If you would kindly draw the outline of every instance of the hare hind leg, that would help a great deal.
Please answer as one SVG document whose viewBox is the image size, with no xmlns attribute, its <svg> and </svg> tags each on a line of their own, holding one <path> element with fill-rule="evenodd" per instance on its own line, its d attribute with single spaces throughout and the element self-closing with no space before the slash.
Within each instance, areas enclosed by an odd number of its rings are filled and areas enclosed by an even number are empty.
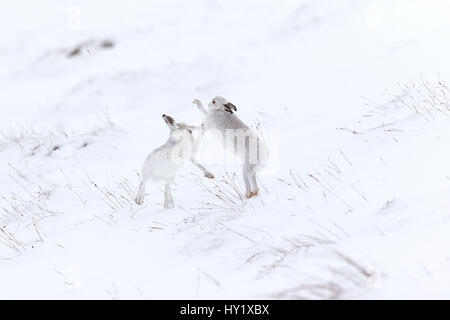
<svg viewBox="0 0 450 320">
<path fill-rule="evenodd" d="M 253 179 L 255 171 L 254 169 L 254 165 L 243 164 L 243 179 L 245 184 L 245 188 L 246 190 L 245 195 L 247 198 L 251 198 L 254 194 L 255 195 L 252 188 Z"/>
<path fill-rule="evenodd" d="M 250 165 L 247 164 L 243 165 L 243 177 L 245 185 L 246 190 L 246 194 L 245 194 L 247 198 L 250 198 L 259 194 L 259 190 L 257 182 L 256 173 L 256 166 L 254 165 Z"/>
<path fill-rule="evenodd" d="M 140 177 L 141 181 L 139 186 L 137 195 L 135 199 L 136 204 L 141 205 L 144 203 L 145 195 L 146 183 L 150 180 L 151 176 L 151 174 L 149 162 L 149 158 L 147 158 L 142 168 Z"/>
<path fill-rule="evenodd" d="M 165 186 L 165 191 L 164 208 L 166 209 L 170 209 L 174 207 L 174 203 L 171 191 L 171 182 L 167 182 Z"/>
<path fill-rule="evenodd" d="M 254 171 L 252 177 L 251 175 L 252 192 L 253 196 L 258 196 L 259 194 L 259 188 L 257 183 L 257 179 L 256 175 L 257 175 L 256 171 Z"/>
<path fill-rule="evenodd" d="M 135 199 L 136 204 L 141 205 L 144 203 L 145 193 L 145 189 L 146 181 L 141 181 L 141 183 L 140 183 L 137 195 Z"/>
</svg>

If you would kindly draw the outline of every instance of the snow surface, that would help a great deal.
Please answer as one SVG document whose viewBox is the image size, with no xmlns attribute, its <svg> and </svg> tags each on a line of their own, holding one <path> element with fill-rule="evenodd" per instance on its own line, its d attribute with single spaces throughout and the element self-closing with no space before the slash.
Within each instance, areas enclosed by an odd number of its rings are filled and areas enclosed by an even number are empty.
<svg viewBox="0 0 450 320">
<path fill-rule="evenodd" d="M 235 298 L 297 299 L 450 298 L 450 89 L 450 5 L 448 1 L 377 0 L 231 1 L 220 0 L 176 1 L 78 1 L 46 0 L 38 1 L 4 1 L 0 3 L 0 26 L 3 31 L 0 46 L 0 196 L 0 298 L 82 299 L 175 298 L 198 299 Z M 176 209 L 163 210 L 163 186 L 148 184 L 145 206 L 139 208 L 133 201 L 139 182 L 138 173 L 147 154 L 166 140 L 169 132 L 161 117 L 164 112 L 186 123 L 199 124 L 203 116 L 191 102 L 196 97 L 206 103 L 217 94 L 225 97 L 238 107 L 237 116 L 254 127 L 259 126 L 270 146 L 274 163 L 261 178 L 261 197 L 249 200 L 242 198 L 243 185 L 239 166 L 210 164 L 215 180 L 204 179 L 196 167 L 187 165 L 180 171 L 174 193 Z"/>
</svg>

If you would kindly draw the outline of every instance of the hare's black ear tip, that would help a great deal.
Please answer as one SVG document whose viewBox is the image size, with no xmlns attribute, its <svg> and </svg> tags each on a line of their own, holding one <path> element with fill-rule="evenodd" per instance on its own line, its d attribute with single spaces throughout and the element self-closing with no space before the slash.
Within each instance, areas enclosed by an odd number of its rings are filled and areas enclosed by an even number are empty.
<svg viewBox="0 0 450 320">
<path fill-rule="evenodd" d="M 230 112 L 228 113 L 233 113 L 233 111 L 237 111 L 236 105 L 235 107 L 232 103 L 229 102 L 224 105 L 225 109 L 225 111 Z"/>
<path fill-rule="evenodd" d="M 163 114 L 165 115 L 162 115 L 163 118 L 165 122 L 171 125 L 173 125 L 175 122 L 175 120 L 170 116 Z"/>
</svg>

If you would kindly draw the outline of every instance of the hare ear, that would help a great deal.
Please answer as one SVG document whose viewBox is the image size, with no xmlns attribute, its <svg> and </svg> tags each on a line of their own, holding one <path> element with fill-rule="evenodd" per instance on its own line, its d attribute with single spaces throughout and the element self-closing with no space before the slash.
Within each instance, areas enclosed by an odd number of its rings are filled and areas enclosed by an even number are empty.
<svg viewBox="0 0 450 320">
<path fill-rule="evenodd" d="M 171 128 L 173 128 L 175 124 L 175 120 L 170 116 L 166 115 L 164 115 L 162 116 L 167 125 Z"/>
<path fill-rule="evenodd" d="M 229 102 L 225 104 L 224 103 L 224 107 L 225 111 L 232 113 L 233 113 L 233 109 L 234 111 L 238 111 L 237 110 L 236 106 Z"/>
</svg>

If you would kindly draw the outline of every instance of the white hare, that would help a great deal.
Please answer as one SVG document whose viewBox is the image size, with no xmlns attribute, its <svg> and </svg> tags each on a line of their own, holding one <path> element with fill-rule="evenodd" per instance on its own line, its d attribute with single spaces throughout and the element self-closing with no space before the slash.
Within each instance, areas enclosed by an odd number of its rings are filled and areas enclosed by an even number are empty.
<svg viewBox="0 0 450 320">
<path fill-rule="evenodd" d="M 198 141 L 199 143 L 202 137 L 208 130 L 212 130 L 219 134 L 225 149 L 238 156 L 242 160 L 243 178 L 245 183 L 246 193 L 246 197 L 250 198 L 259 194 L 259 190 L 257 182 L 257 173 L 263 166 L 267 158 L 267 150 L 263 140 L 233 113 L 238 109 L 223 97 L 217 96 L 208 104 L 209 110 L 206 110 L 197 98 L 193 102 L 205 116 L 202 125 L 202 133 Z"/>
<path fill-rule="evenodd" d="M 164 206 L 166 209 L 173 208 L 174 204 L 171 191 L 171 185 L 174 181 L 175 175 L 177 171 L 185 162 L 190 161 L 204 172 L 204 175 L 210 179 L 215 177 L 205 168 L 194 159 L 194 138 L 192 132 L 193 127 L 182 123 L 177 123 L 171 116 L 163 115 L 163 118 L 170 130 L 170 136 L 166 143 L 149 154 L 144 163 L 141 175 L 141 181 L 135 202 L 139 205 L 143 204 L 145 196 L 145 186 L 148 180 L 159 181 L 165 182 L 165 193 Z"/>
</svg>

